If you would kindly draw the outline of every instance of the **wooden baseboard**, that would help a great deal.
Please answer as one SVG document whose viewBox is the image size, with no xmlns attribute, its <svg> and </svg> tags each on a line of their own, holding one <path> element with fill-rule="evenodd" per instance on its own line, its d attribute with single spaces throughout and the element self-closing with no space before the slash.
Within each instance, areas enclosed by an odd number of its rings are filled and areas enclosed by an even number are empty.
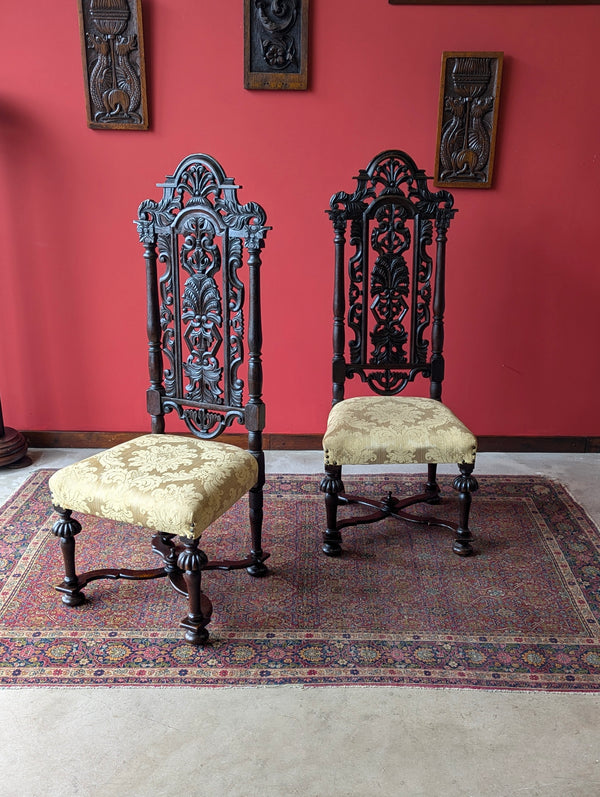
<svg viewBox="0 0 600 797">
<path fill-rule="evenodd" d="M 506 452 L 569 453 L 600 453 L 600 437 L 550 436 L 479 436 L 478 441 L 478 450 L 484 452 Z"/>
<path fill-rule="evenodd" d="M 600 437 L 550 436 L 479 436 L 478 441 L 479 451 L 494 452 L 585 453 L 600 453 Z M 23 432 L 30 448 L 107 448 L 134 438 L 141 433 L 113 432 L 54 431 L 30 431 Z M 264 434 L 264 449 L 284 451 L 301 450 L 320 450 L 322 436 L 317 434 L 289 434 L 268 433 Z M 240 446 L 245 446 L 245 436 L 240 434 L 227 434 L 227 441 Z"/>
</svg>

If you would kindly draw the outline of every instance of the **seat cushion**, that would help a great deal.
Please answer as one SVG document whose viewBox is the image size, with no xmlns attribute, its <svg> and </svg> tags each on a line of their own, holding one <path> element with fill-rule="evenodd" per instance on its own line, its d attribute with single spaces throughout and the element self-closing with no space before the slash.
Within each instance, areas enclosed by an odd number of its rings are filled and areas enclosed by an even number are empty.
<svg viewBox="0 0 600 797">
<path fill-rule="evenodd" d="M 370 396 L 346 399 L 332 407 L 323 441 L 326 465 L 438 463 L 442 464 L 473 463 L 475 459 L 477 442 L 475 437 L 463 423 L 445 406 L 437 400 L 417 397 L 392 397 Z"/>
<path fill-rule="evenodd" d="M 231 444 L 173 435 L 148 434 L 134 439 L 57 471 L 49 480 L 53 503 L 65 509 L 111 519 L 189 538 L 198 538 L 207 527 L 230 507 L 256 483 L 258 476 L 258 464 L 252 454 Z"/>
</svg>

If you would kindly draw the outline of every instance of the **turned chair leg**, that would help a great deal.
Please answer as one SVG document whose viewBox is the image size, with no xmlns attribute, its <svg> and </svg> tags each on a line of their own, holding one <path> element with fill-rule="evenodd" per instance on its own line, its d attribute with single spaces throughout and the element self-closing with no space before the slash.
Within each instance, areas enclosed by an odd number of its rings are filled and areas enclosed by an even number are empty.
<svg viewBox="0 0 600 797">
<path fill-rule="evenodd" d="M 469 556 L 474 552 L 471 543 L 473 537 L 469 529 L 469 516 L 473 491 L 478 490 L 478 483 L 475 477 L 471 475 L 474 468 L 474 464 L 460 464 L 459 467 L 461 474 L 455 478 L 453 485 L 459 494 L 459 523 L 457 531 L 457 537 L 453 544 L 453 551 L 460 556 Z"/>
<path fill-rule="evenodd" d="M 52 533 L 59 538 L 64 563 L 65 573 L 64 581 L 55 588 L 63 593 L 62 598 L 63 603 L 72 607 L 80 605 L 86 601 L 86 597 L 79 587 L 79 580 L 76 573 L 75 564 L 75 537 L 82 529 L 81 524 L 75 519 L 71 517 L 72 511 L 55 505 L 54 508 L 61 518 L 53 524 Z"/>
<path fill-rule="evenodd" d="M 185 639 L 192 645 L 204 645 L 208 640 L 209 634 L 205 627 L 210 621 L 212 613 L 212 605 L 208 597 L 202 592 L 201 585 L 202 570 L 208 561 L 206 554 L 198 548 L 199 539 L 189 540 L 184 541 L 184 549 L 179 555 L 177 564 L 183 573 L 188 593 L 189 609 L 188 614 L 179 624 L 186 629 Z"/>
<path fill-rule="evenodd" d="M 263 560 L 264 554 L 262 547 L 263 504 L 263 492 L 262 487 L 252 488 L 249 493 L 249 510 L 251 533 L 251 555 L 254 559 L 254 563 L 245 569 L 252 577 L 262 577 L 268 574 L 269 570 Z"/>
<path fill-rule="evenodd" d="M 431 463 L 433 464 L 428 464 L 428 480 L 425 486 L 425 491 L 428 496 L 427 503 L 430 504 L 437 504 L 441 503 L 439 486 L 437 482 L 437 464 Z"/>
<path fill-rule="evenodd" d="M 343 553 L 341 545 L 342 541 L 341 534 L 337 527 L 337 511 L 339 504 L 339 493 L 344 492 L 344 486 L 342 480 L 342 470 L 341 466 L 326 465 L 325 468 L 325 475 L 320 484 L 320 490 L 325 493 L 326 516 L 327 520 L 327 528 L 323 535 L 323 543 L 322 550 L 328 556 L 339 556 Z"/>
</svg>

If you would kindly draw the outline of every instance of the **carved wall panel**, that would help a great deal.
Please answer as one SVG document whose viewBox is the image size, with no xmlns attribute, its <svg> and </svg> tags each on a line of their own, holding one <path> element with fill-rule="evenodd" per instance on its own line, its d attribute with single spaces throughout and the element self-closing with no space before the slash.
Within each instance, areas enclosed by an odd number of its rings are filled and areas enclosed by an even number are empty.
<svg viewBox="0 0 600 797">
<path fill-rule="evenodd" d="M 303 90 L 307 88 L 308 26 L 308 0 L 244 0 L 245 51 L 244 56 L 244 87 L 248 89 L 278 89 Z"/>
<path fill-rule="evenodd" d="M 441 186 L 487 188 L 491 187 L 494 158 L 503 57 L 502 52 L 470 52 L 466 53 L 444 52 L 442 61 L 435 173 L 434 185 Z"/>
<path fill-rule="evenodd" d="M 141 7 L 141 0 L 78 0 L 88 126 L 97 129 L 148 129 L 148 121 Z"/>
</svg>

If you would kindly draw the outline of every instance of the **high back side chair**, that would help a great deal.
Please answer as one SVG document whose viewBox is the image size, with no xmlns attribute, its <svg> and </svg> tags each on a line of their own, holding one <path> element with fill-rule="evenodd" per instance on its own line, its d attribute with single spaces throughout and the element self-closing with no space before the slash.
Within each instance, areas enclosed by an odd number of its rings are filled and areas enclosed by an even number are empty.
<svg viewBox="0 0 600 797">
<path fill-rule="evenodd" d="M 52 530 L 60 540 L 66 576 L 58 588 L 66 605 L 75 607 L 86 600 L 82 588 L 94 579 L 150 579 L 167 577 L 175 589 L 188 597 L 188 613 L 181 622 L 187 642 L 197 645 L 207 642 L 212 605 L 200 586 L 203 571 L 245 569 L 254 577 L 268 573 L 261 541 L 263 511 L 264 459 L 262 445 L 265 411 L 262 395 L 260 275 L 261 253 L 267 231 L 265 211 L 256 203 L 239 205 L 236 185 L 211 156 L 199 154 L 186 157 L 162 185 L 162 199 L 141 202 L 136 223 L 146 263 L 150 386 L 147 392 L 147 406 L 153 431 L 57 471 L 50 480 L 53 505 L 60 516 Z M 75 538 L 82 526 L 71 512 L 87 514 L 152 529 L 152 549 L 163 559 L 160 568 L 145 570 L 106 568 L 77 574 L 75 564 Z M 248 491 L 251 541 L 249 556 L 240 560 L 210 560 L 198 546 L 204 531 Z M 247 450 L 215 438 L 235 422 L 247 427 Z M 191 434 L 165 434 L 165 414 L 176 413 Z M 247 353 L 246 372 L 242 367 Z"/>
<path fill-rule="evenodd" d="M 453 551 L 462 557 L 472 553 L 469 517 L 471 494 L 478 486 L 473 474 L 477 439 L 442 402 L 446 232 L 455 213 L 452 195 L 446 191 L 430 192 L 426 175 L 403 151 L 391 150 L 378 154 L 358 176 L 354 193 L 339 192 L 332 197 L 328 211 L 335 233 L 334 319 L 333 324 L 333 403 L 323 440 L 325 472 L 320 489 L 325 493 L 327 528 L 323 536 L 323 552 L 331 557 L 342 554 L 341 529 L 390 517 L 454 530 Z M 429 477 L 422 493 L 401 500 L 390 494 L 380 499 L 346 494 L 342 477 L 343 465 L 426 463 Z M 437 464 L 457 463 L 460 472 L 453 484 L 459 495 L 458 523 L 405 511 L 410 505 L 440 502 Z M 416 379 L 429 380 L 429 397 L 398 395 Z M 346 381 L 356 377 L 366 385 L 368 394 L 345 399 Z M 338 508 L 343 505 L 362 505 L 375 511 L 339 519 Z M 349 235 L 350 254 L 345 253 Z"/>
</svg>

